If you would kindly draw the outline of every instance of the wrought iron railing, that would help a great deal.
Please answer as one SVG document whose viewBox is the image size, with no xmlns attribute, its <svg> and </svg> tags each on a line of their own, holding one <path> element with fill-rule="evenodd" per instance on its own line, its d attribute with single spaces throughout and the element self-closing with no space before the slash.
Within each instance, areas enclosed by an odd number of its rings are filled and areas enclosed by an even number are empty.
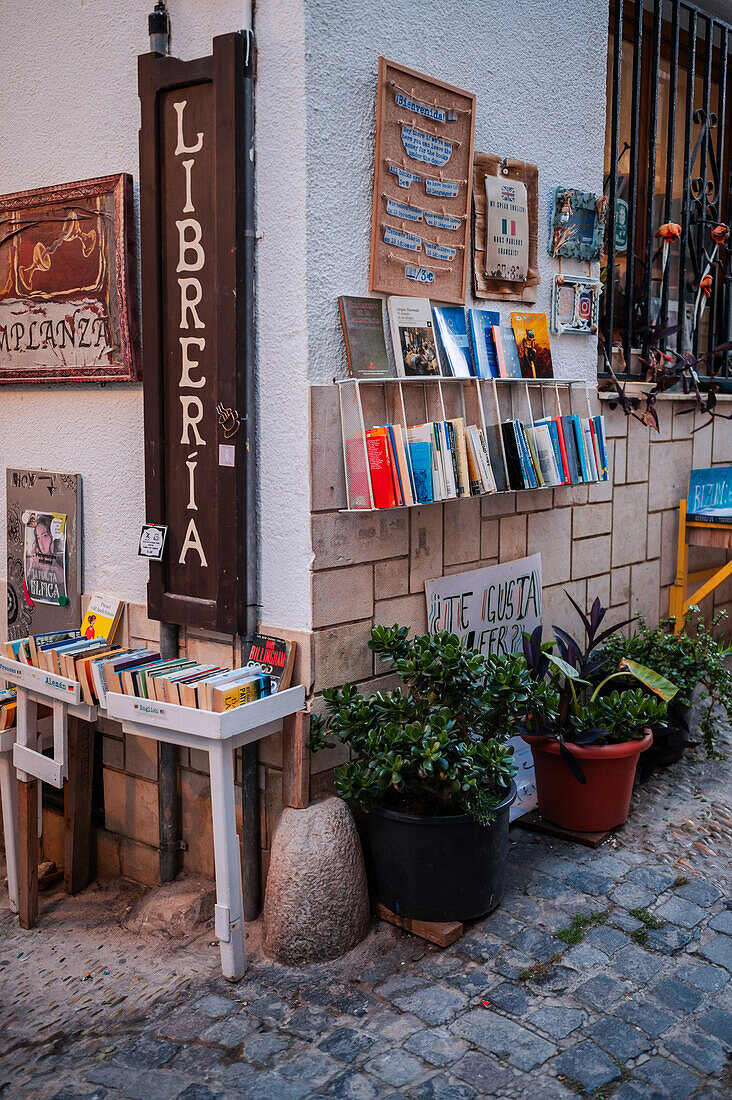
<svg viewBox="0 0 732 1100">
<path fill-rule="evenodd" d="M 693 5 L 675 0 L 610 0 L 605 192 L 608 198 L 606 254 L 600 328 L 606 350 L 612 347 L 615 373 L 637 378 L 656 329 L 672 329 L 660 343 L 666 349 L 703 358 L 698 371 L 706 383 L 715 375 L 721 390 L 732 390 L 731 352 L 713 350 L 732 339 L 732 256 L 727 241 L 718 242 L 712 232 L 732 217 L 732 25 Z M 656 235 L 661 225 L 671 225 L 669 245 Z"/>
</svg>

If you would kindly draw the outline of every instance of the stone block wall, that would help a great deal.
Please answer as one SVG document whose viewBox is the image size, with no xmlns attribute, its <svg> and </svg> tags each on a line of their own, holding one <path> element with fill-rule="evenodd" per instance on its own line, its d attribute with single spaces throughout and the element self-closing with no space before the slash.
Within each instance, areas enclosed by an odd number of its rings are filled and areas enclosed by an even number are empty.
<svg viewBox="0 0 732 1100">
<path fill-rule="evenodd" d="M 425 580 L 506 561 L 538 552 L 542 554 L 544 624 L 557 624 L 574 632 L 580 626 L 565 591 L 584 608 L 597 596 L 610 609 L 608 622 L 621 622 L 639 611 L 652 623 L 668 614 L 670 589 L 676 570 L 679 501 L 687 492 L 690 467 L 732 462 L 732 429 L 726 419 L 692 434 L 703 421 L 690 402 L 671 399 L 659 401 L 660 433 L 594 399 L 595 410 L 605 414 L 612 482 L 497 495 L 379 512 L 343 513 L 346 503 L 337 386 L 315 386 L 311 388 L 312 449 L 313 633 L 313 710 L 322 710 L 322 690 L 349 680 L 369 689 L 383 673 L 366 646 L 372 624 L 407 625 L 417 632 L 426 630 Z M 341 749 L 315 755 L 311 761 L 311 797 L 319 797 L 331 788 L 333 767 L 346 755 Z M 726 605 L 732 611 L 732 583 L 728 582 L 704 606 L 708 615 Z M 693 550 L 691 568 L 724 562 L 724 551 Z"/>
</svg>

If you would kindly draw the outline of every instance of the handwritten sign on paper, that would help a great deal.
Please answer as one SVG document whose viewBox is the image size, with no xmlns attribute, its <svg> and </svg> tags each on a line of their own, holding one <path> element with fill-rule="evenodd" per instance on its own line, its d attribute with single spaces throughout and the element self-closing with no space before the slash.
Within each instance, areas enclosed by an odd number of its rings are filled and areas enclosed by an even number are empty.
<svg viewBox="0 0 732 1100">
<path fill-rule="evenodd" d="M 464 639 L 466 646 L 486 654 L 508 655 L 521 649 L 523 631 L 530 632 L 541 623 L 541 554 L 425 582 L 428 628 L 430 632 L 449 630 Z M 518 795 L 509 813 L 512 821 L 536 806 L 536 791 L 532 756 L 529 746 L 519 737 L 512 737 L 509 742 L 514 748 L 514 762 L 518 769 L 515 779 Z"/>
</svg>

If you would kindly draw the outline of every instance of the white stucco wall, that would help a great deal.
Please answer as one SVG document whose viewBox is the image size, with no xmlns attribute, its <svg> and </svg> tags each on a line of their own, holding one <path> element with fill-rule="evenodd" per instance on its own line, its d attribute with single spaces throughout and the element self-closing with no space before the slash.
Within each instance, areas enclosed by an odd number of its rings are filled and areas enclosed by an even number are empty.
<svg viewBox="0 0 732 1100">
<path fill-rule="evenodd" d="M 307 17 L 308 323 L 312 382 L 324 383 L 347 372 L 337 305 L 338 294 L 368 294 L 377 61 L 379 54 L 476 93 L 476 151 L 521 159 L 539 165 L 539 254 L 541 283 L 535 310 L 549 312 L 551 275 L 559 269 L 546 251 L 549 192 L 560 183 L 598 192 L 602 187 L 607 33 L 607 0 L 576 0 L 571 6 L 558 0 L 526 0 L 514 4 L 499 0 L 422 0 L 398 5 L 388 0 L 357 0 L 337 5 L 331 0 L 305 0 Z M 593 379 L 596 372 L 596 340 L 570 336 L 551 340 L 556 377 Z M 565 261 L 564 271 L 587 273 L 587 266 Z M 501 304 L 502 321 L 521 305 Z M 496 305 L 471 300 L 465 304 Z"/>
<path fill-rule="evenodd" d="M 260 22 L 260 91 L 258 117 L 261 168 L 276 182 L 272 192 L 260 186 L 260 224 L 267 230 L 260 252 L 262 355 L 262 431 L 265 439 L 261 452 L 262 613 L 267 622 L 301 629 L 309 626 L 309 486 L 306 478 L 308 441 L 306 331 L 304 300 L 304 131 L 297 133 L 304 120 L 304 37 L 302 7 L 293 2 L 265 4 Z M 0 128 L 5 152 L 0 163 L 0 194 L 126 170 L 134 176 L 137 196 L 139 105 L 137 94 L 137 55 L 148 50 L 147 19 L 154 0 L 100 0 L 84 5 L 63 0 L 26 0 L 22 5 L 0 0 L 4 36 L 0 58 L 5 83 L 0 101 Z M 117 593 L 128 601 L 146 602 L 147 565 L 136 554 L 144 507 L 142 390 L 139 385 L 1 387 L 0 466 L 40 467 L 82 473 L 84 500 L 84 590 Z M 184 59 L 207 54 L 214 36 L 249 26 L 248 0 L 168 0 L 172 23 L 171 53 Z M 281 174 L 281 141 L 294 150 L 301 146 L 289 177 Z M 286 183 L 291 221 L 285 225 L 279 216 Z M 282 288 L 289 280 L 302 285 L 299 313 L 294 294 Z M 5 512 L 5 477 L 0 478 L 0 516 Z M 291 469 L 283 468 L 283 450 Z M 0 578 L 6 573 L 2 554 Z"/>
</svg>

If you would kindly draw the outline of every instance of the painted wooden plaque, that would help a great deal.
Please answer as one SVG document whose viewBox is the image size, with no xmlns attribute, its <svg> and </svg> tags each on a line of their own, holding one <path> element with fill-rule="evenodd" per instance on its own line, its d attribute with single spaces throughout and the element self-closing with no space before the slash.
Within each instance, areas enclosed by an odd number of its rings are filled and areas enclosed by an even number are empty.
<svg viewBox="0 0 732 1100">
<path fill-rule="evenodd" d="M 473 163 L 474 256 L 473 271 L 474 293 L 477 298 L 512 300 L 531 303 L 536 301 L 540 278 L 538 266 L 538 170 L 536 166 L 519 160 L 477 153 Z M 508 255 L 511 251 L 509 238 L 514 235 L 524 237 L 527 228 L 520 224 L 514 213 L 514 206 L 526 206 L 525 215 L 528 231 L 527 252 L 528 267 L 523 271 L 508 272 L 511 278 L 503 278 L 488 245 L 488 237 L 498 242 L 498 251 L 504 248 Z M 512 184 L 520 185 L 521 194 L 513 191 Z M 488 195 L 493 195 L 493 204 L 489 202 Z"/>
<path fill-rule="evenodd" d="M 139 362 L 132 206 L 132 176 L 122 174 L 0 196 L 0 383 L 129 381 L 138 378 Z"/>
<path fill-rule="evenodd" d="M 242 630 L 246 588 L 247 449 L 254 446 L 254 426 L 246 420 L 246 329 L 251 323 L 252 304 L 244 293 L 243 270 L 245 251 L 243 211 L 245 71 L 248 67 L 245 35 L 231 34 L 214 39 L 212 56 L 187 62 L 153 53 L 139 58 L 139 92 L 142 103 L 142 126 L 140 131 L 143 328 L 147 522 L 169 527 L 163 561 L 151 561 L 148 600 L 151 618 L 232 633 Z"/>
<path fill-rule="evenodd" d="M 393 294 L 432 298 L 439 301 L 461 304 L 465 301 L 470 203 L 474 138 L 475 95 L 380 57 L 378 73 L 377 119 L 372 226 L 370 290 Z"/>
<path fill-rule="evenodd" d="M 9 639 L 26 638 L 29 634 L 77 628 L 81 620 L 80 602 L 81 582 L 81 477 L 77 474 L 67 474 L 38 470 L 7 469 L 6 474 L 7 504 L 7 626 Z"/>
</svg>

